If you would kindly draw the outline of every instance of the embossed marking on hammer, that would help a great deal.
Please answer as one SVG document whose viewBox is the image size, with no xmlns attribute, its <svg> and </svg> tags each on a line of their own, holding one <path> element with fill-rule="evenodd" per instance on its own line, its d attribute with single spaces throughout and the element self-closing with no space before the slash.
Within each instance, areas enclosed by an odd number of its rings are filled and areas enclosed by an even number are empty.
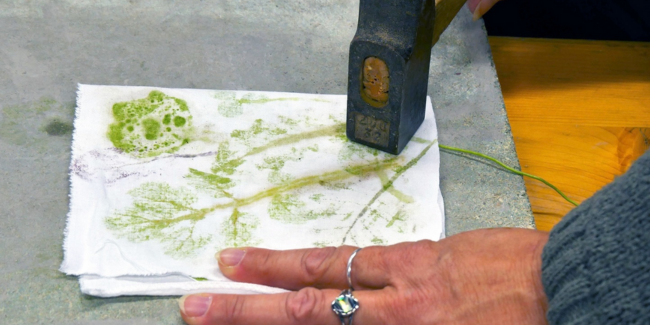
<svg viewBox="0 0 650 325">
<path fill-rule="evenodd" d="M 384 147 L 388 146 L 390 125 L 390 122 L 385 121 L 369 116 L 364 115 L 359 113 L 355 113 L 355 137 L 360 140 L 361 140 Z"/>
</svg>

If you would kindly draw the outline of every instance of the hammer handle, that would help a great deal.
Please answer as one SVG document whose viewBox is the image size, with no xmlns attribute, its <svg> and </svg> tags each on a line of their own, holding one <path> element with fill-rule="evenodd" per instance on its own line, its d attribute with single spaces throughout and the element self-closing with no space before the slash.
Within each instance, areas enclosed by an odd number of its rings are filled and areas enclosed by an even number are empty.
<svg viewBox="0 0 650 325">
<path fill-rule="evenodd" d="M 466 0 L 436 0 L 435 12 L 434 29 L 433 35 L 432 46 L 436 44 L 440 36 L 448 26 L 466 2 Z"/>
</svg>

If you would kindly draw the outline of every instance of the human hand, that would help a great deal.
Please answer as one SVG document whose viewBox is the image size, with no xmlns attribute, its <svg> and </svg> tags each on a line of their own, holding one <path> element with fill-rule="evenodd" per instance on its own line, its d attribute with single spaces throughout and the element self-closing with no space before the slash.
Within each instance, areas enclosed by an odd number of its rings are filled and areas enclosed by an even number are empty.
<svg viewBox="0 0 650 325">
<path fill-rule="evenodd" d="M 501 0 L 468 0 L 467 3 L 469 9 L 473 14 L 473 20 L 477 20 L 480 18 L 498 2 Z"/>
<path fill-rule="evenodd" d="M 545 315 L 547 304 L 541 281 L 541 254 L 548 237 L 546 233 L 522 229 L 484 229 L 459 234 L 437 242 L 421 241 L 384 247 L 378 246 L 366 247 L 357 254 L 352 267 L 352 282 L 360 307 L 354 317 L 354 324 L 361 325 L 404 324 L 546 324 Z M 313 324 L 336 325 L 341 323 L 331 309 L 331 302 L 348 286 L 346 275 L 347 260 L 356 248 L 348 246 L 329 248 L 277 251 L 255 248 L 227 249 L 218 254 L 220 269 L 228 278 L 237 281 L 261 284 L 298 291 L 273 295 L 233 295 L 207 294 L 184 296 L 180 301 L 182 319 L 191 325 L 230 324 L 274 325 L 279 324 Z"/>
</svg>

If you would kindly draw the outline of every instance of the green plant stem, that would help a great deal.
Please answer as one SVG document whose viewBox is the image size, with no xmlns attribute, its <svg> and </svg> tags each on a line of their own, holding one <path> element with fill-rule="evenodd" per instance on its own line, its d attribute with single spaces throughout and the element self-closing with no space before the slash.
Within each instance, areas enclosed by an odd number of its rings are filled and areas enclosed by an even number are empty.
<svg viewBox="0 0 650 325">
<path fill-rule="evenodd" d="M 325 173 L 320 175 L 308 176 L 294 180 L 288 183 L 265 190 L 251 196 L 239 199 L 232 198 L 232 202 L 214 205 L 210 207 L 194 211 L 188 214 L 174 218 L 168 219 L 161 219 L 148 221 L 155 224 L 163 224 L 166 226 L 170 224 L 188 220 L 195 222 L 202 220 L 210 213 L 220 209 L 233 208 L 237 208 L 249 205 L 262 199 L 308 186 L 325 183 L 344 180 L 355 176 L 359 177 L 367 173 L 399 167 L 398 158 L 396 157 L 372 163 L 348 166 L 343 169 Z M 396 177 L 394 176 L 387 184 L 383 186 L 383 192 L 391 187 Z M 411 161 L 404 169 L 397 174 L 399 176 L 406 170 L 411 167 Z"/>
<path fill-rule="evenodd" d="M 469 150 L 452 147 L 439 144 L 439 148 L 443 149 L 458 152 L 466 154 L 470 154 L 476 156 L 489 160 L 497 164 L 503 168 L 509 171 L 518 175 L 525 176 L 539 181 L 545 184 L 554 190 L 559 194 L 567 201 L 575 206 L 579 204 L 571 199 L 560 190 L 556 187 L 547 181 L 540 177 L 517 170 L 506 165 L 500 161 L 494 158 L 481 153 Z"/>
</svg>

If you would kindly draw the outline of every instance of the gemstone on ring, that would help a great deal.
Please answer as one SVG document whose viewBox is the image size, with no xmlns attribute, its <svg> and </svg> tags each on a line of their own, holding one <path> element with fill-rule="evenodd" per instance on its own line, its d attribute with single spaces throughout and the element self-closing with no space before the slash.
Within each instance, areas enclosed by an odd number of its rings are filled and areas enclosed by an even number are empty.
<svg viewBox="0 0 650 325">
<path fill-rule="evenodd" d="M 345 289 L 332 303 L 332 311 L 340 317 L 345 317 L 352 316 L 355 311 L 359 309 L 359 303 L 357 299 L 353 296 L 351 290 Z"/>
</svg>

